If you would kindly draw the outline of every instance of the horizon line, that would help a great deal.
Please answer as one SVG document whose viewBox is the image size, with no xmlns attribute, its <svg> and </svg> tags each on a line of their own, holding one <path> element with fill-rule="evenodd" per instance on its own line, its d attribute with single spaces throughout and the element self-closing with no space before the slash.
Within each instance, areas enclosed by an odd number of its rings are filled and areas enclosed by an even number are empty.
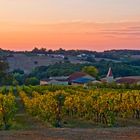
<svg viewBox="0 0 140 140">
<path fill-rule="evenodd" d="M 130 48 L 126 49 L 108 49 L 100 51 L 98 50 L 82 49 L 69 49 L 61 48 L 61 47 L 58 49 L 54 49 L 43 47 L 35 47 L 32 49 L 28 50 L 24 49 L 26 50 L 19 50 L 15 49 L 17 50 L 11 49 L 6 49 L 0 48 L 0 50 L 6 51 L 19 52 L 30 52 L 35 48 L 39 49 L 44 48 L 46 49 L 46 52 L 50 50 L 55 51 L 62 49 L 62 50 L 69 51 L 73 50 L 76 51 L 85 51 L 96 52 L 100 52 L 113 51 L 140 51 L 140 49 L 128 49 Z"/>
</svg>

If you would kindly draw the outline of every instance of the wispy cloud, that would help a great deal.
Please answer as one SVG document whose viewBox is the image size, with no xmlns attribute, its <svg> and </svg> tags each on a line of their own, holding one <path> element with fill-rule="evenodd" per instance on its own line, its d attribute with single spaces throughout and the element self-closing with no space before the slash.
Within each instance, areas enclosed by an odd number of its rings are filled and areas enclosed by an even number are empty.
<svg viewBox="0 0 140 140">
<path fill-rule="evenodd" d="M 140 48 L 140 22 L 129 22 L 107 23 L 100 23 L 88 22 L 76 21 L 74 22 L 67 22 L 51 24 L 19 24 L 3 24 L 3 29 L 1 25 L 0 28 L 0 45 L 5 46 L 12 46 L 10 47 L 17 46 L 24 46 L 28 49 L 32 46 L 48 46 L 48 48 L 57 48 L 61 47 L 68 48 L 83 48 L 92 49 L 101 50 L 115 48 Z"/>
</svg>

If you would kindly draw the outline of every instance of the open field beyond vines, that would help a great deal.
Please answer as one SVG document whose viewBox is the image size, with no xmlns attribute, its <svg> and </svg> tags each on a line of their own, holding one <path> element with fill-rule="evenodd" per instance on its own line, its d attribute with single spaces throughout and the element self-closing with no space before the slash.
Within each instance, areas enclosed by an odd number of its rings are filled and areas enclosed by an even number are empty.
<svg viewBox="0 0 140 140">
<path fill-rule="evenodd" d="M 138 128 L 109 128 L 101 129 L 103 128 L 97 129 L 68 129 L 64 128 L 60 129 L 52 128 L 54 129 L 43 129 L 31 131 L 16 131 L 0 132 L 0 139 L 3 140 L 120 140 L 140 140 L 140 129 Z"/>
</svg>

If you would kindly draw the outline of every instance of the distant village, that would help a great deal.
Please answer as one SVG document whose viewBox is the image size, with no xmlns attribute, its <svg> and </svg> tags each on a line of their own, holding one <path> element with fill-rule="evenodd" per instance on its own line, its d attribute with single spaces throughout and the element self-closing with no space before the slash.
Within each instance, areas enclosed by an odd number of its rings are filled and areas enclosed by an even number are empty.
<svg viewBox="0 0 140 140">
<path fill-rule="evenodd" d="M 49 79 L 44 79 L 40 81 L 40 85 L 84 85 L 84 86 L 90 83 L 94 84 L 107 83 L 125 84 L 133 84 L 140 85 L 140 76 L 134 76 L 120 77 L 114 78 L 113 73 L 111 68 L 109 68 L 108 72 L 106 76 L 107 77 L 102 78 L 99 80 L 98 80 L 94 77 L 93 77 L 90 75 L 84 72 L 76 72 L 72 74 L 69 76 L 53 77 L 47 78 Z"/>
</svg>

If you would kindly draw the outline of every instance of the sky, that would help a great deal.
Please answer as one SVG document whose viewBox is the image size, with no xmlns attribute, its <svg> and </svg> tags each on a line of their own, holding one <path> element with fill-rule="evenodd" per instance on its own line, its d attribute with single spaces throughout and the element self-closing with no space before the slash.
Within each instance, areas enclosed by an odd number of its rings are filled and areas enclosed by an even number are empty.
<svg viewBox="0 0 140 140">
<path fill-rule="evenodd" d="M 100 51 L 111 49 L 140 49 L 140 0 L 0 0 L 0 48 L 6 49 L 17 50 L 31 50 L 35 47 L 45 47 L 48 49 L 56 49 L 60 48 L 69 49 L 84 49 Z"/>
</svg>

